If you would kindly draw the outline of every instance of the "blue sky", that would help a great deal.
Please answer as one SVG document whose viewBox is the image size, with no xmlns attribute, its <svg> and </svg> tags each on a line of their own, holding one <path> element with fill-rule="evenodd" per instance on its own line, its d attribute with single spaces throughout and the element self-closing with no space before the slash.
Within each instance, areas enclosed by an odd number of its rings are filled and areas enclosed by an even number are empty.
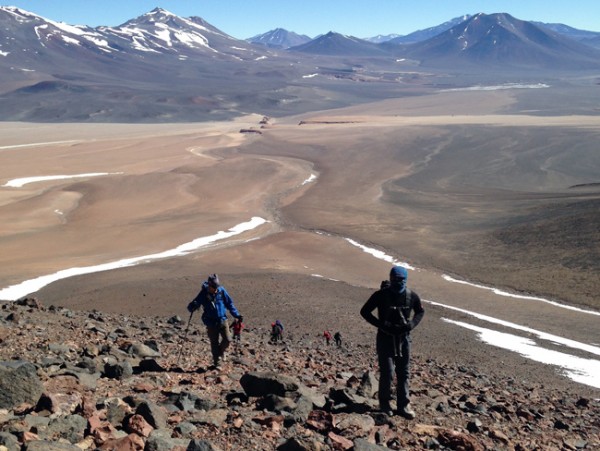
<svg viewBox="0 0 600 451">
<path fill-rule="evenodd" d="M 312 37 L 329 31 L 333 31 L 362 38 L 391 33 L 404 34 L 437 25 L 451 19 L 465 14 L 506 12 L 519 19 L 565 24 L 578 28 L 593 31 L 600 31 L 600 0 L 579 0 L 575 1 L 557 0 L 393 0 L 63 0 L 0 0 L 1 6 L 16 6 L 52 20 L 92 26 L 104 25 L 115 26 L 145 13 L 158 6 L 182 17 L 199 16 L 226 33 L 236 38 L 243 39 L 280 27 Z"/>
</svg>

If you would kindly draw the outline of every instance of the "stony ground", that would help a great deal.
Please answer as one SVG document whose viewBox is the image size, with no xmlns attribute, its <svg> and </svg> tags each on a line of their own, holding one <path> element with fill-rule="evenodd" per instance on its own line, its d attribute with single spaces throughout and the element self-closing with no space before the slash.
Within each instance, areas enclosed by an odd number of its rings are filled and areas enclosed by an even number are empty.
<svg viewBox="0 0 600 451">
<path fill-rule="evenodd" d="M 238 450 L 439 449 L 468 450 L 598 449 L 600 445 L 600 400 L 494 373 L 485 369 L 451 364 L 433 359 L 414 358 L 412 392 L 416 420 L 386 416 L 377 410 L 376 383 L 372 344 L 327 345 L 313 334 L 289 333 L 282 344 L 270 344 L 267 328 L 248 328 L 220 370 L 210 367 L 209 344 L 202 328 L 187 327 L 187 318 L 123 315 L 42 305 L 35 299 L 0 304 L 0 450 L 102 449 L 107 450 Z"/>
</svg>

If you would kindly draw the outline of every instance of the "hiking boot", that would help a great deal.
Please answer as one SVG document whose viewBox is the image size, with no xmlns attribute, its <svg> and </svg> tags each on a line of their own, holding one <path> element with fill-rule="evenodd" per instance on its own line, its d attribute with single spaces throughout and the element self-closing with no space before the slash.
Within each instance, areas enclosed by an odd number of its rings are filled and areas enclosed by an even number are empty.
<svg viewBox="0 0 600 451">
<path fill-rule="evenodd" d="M 414 419 L 416 415 L 414 411 L 410 406 L 410 404 L 407 404 L 402 408 L 398 410 L 398 414 L 408 419 Z"/>
<path fill-rule="evenodd" d="M 393 409 L 389 406 L 383 406 L 380 408 L 381 412 L 390 417 L 394 415 L 394 413 Z"/>
</svg>

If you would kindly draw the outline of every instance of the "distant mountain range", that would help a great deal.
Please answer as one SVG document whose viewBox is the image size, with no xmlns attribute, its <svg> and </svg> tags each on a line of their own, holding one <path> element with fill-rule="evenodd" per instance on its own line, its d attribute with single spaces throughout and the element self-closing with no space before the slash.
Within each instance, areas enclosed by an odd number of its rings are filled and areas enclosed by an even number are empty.
<svg viewBox="0 0 600 451">
<path fill-rule="evenodd" d="M 377 44 L 386 42 L 397 44 L 410 44 L 420 42 L 432 38 L 469 19 L 472 15 L 464 15 L 452 19 L 439 25 L 420 30 L 417 30 L 406 35 L 393 34 L 385 35 L 379 35 L 362 39 Z M 297 46 L 308 42 L 312 39 L 305 35 L 300 35 L 278 27 L 277 29 L 246 39 L 247 42 L 281 48 L 287 48 Z M 570 38 L 587 43 L 600 39 L 600 32 L 589 31 L 577 29 L 564 24 L 536 22 L 530 22 L 540 27 L 546 28 Z"/>
<path fill-rule="evenodd" d="M 521 21 L 507 14 L 463 16 L 434 27 L 386 40 L 381 36 L 367 40 L 332 32 L 313 38 L 279 29 L 251 38 L 249 42 L 234 38 L 198 17 L 182 18 L 158 8 L 115 27 L 74 26 L 56 22 L 14 7 L 0 7 L 0 120 L 57 121 L 168 121 L 222 119 L 248 111 L 260 111 L 266 114 L 287 114 L 308 109 L 368 100 L 372 94 L 383 98 L 396 89 L 394 72 L 399 70 L 398 62 L 410 60 L 411 67 L 441 67 L 451 71 L 468 63 L 473 71 L 528 70 L 550 69 L 575 70 L 600 68 L 599 33 L 586 32 L 559 24 L 545 25 Z M 376 90 L 350 90 L 350 86 L 329 83 L 328 78 L 353 80 L 381 81 Z M 327 96 L 315 95 L 316 85 L 330 92 Z M 370 63 L 382 69 L 364 75 Z M 364 76 L 356 77 L 357 66 Z"/>
</svg>

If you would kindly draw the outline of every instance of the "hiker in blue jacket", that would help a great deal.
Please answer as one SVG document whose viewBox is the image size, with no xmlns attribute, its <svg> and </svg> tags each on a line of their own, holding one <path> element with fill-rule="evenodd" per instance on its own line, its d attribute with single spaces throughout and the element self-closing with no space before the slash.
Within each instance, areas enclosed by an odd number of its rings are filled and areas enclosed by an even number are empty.
<svg viewBox="0 0 600 451">
<path fill-rule="evenodd" d="M 416 327 L 425 315 L 419 295 L 406 287 L 407 271 L 403 266 L 395 266 L 391 269 L 389 287 L 382 284 L 381 289 L 372 294 L 360 311 L 361 316 L 368 322 L 378 328 L 376 339 L 376 347 L 380 372 L 378 396 L 381 410 L 390 415 L 394 413 L 390 407 L 391 385 L 395 371 L 397 378 L 397 413 L 407 418 L 411 419 L 415 417 L 415 413 L 410 406 L 409 395 L 409 369 L 411 344 L 410 331 Z M 377 308 L 377 317 L 372 313 Z"/>
<path fill-rule="evenodd" d="M 243 321 L 243 318 L 234 305 L 233 299 L 229 295 L 225 288 L 220 285 L 219 279 L 216 274 L 212 274 L 208 278 L 202 285 L 201 289 L 197 296 L 188 304 L 187 309 L 191 314 L 202 306 L 203 310 L 201 318 L 207 329 L 207 333 L 210 343 L 214 366 L 218 369 L 221 362 L 226 360 L 226 351 L 229 346 L 232 339 L 227 317 L 227 309 L 233 317 Z"/>
</svg>

